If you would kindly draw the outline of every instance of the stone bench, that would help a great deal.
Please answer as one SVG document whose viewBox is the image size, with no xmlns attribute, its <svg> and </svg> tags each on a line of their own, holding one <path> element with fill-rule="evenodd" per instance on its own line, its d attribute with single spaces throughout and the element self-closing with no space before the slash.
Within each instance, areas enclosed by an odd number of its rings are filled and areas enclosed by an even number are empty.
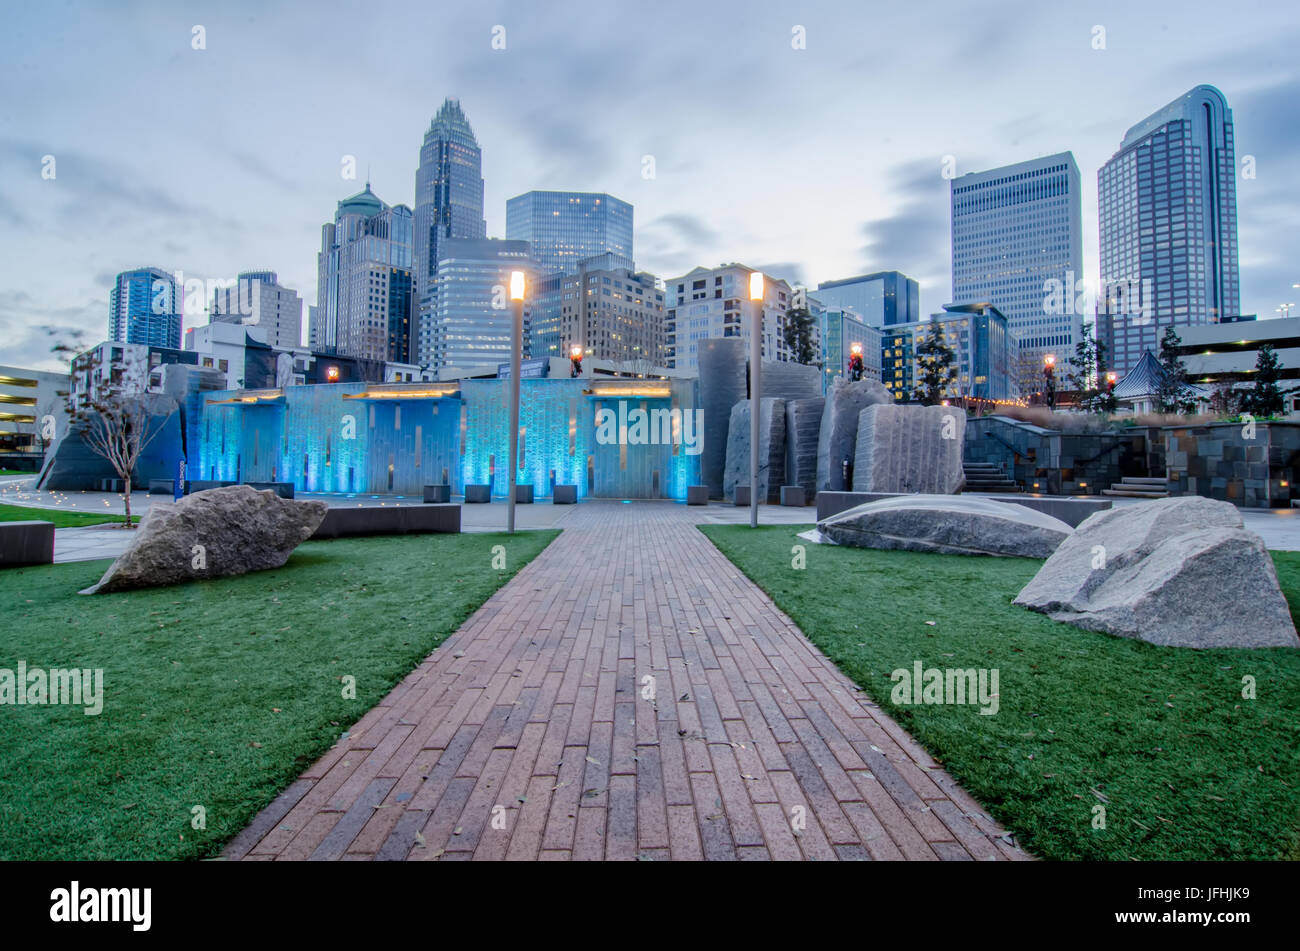
<svg viewBox="0 0 1300 951">
<path fill-rule="evenodd" d="M 464 488 L 464 499 L 465 503 L 489 503 L 491 500 L 491 487 L 487 484 L 467 484 Z"/>
<path fill-rule="evenodd" d="M 170 495 L 174 493 L 174 484 L 173 480 L 167 479 L 150 479 L 148 483 L 148 494 L 163 494 Z"/>
<path fill-rule="evenodd" d="M 238 484 L 234 481 L 216 480 L 188 480 L 186 483 L 186 495 L 217 488 L 230 486 Z"/>
<path fill-rule="evenodd" d="M 743 485 L 737 484 L 734 489 L 734 497 L 733 501 L 735 506 L 750 506 L 750 487 L 747 483 Z"/>
<path fill-rule="evenodd" d="M 53 564 L 55 527 L 53 523 L 44 521 L 17 521 L 13 522 L 0 522 L 0 566 L 15 566 L 45 564 Z"/>
<path fill-rule="evenodd" d="M 260 490 L 269 490 L 274 492 L 281 498 L 290 499 L 294 499 L 294 483 L 288 482 L 249 482 L 244 483 L 255 489 Z"/>
<path fill-rule="evenodd" d="M 124 480 L 113 478 L 105 478 L 97 480 L 98 490 L 102 492 L 121 493 L 125 491 L 124 484 Z"/>
<path fill-rule="evenodd" d="M 515 500 L 516 504 L 532 504 L 534 500 L 534 493 L 532 485 L 515 484 Z"/>
<path fill-rule="evenodd" d="M 804 486 L 782 486 L 780 490 L 780 502 L 781 506 L 803 507 L 807 505 L 806 492 Z"/>
<path fill-rule="evenodd" d="M 558 484 L 553 487 L 552 504 L 576 504 L 577 500 L 577 485 L 564 485 Z"/>
<path fill-rule="evenodd" d="M 706 485 L 692 485 L 687 487 L 687 505 L 707 505 L 709 500 L 709 487 Z"/>
<path fill-rule="evenodd" d="M 451 500 L 451 486 L 448 484 L 434 484 L 423 486 L 423 503 L 449 503 Z"/>
<path fill-rule="evenodd" d="M 1059 519 L 1072 527 L 1076 527 L 1089 516 L 1096 512 L 1111 509 L 1111 500 L 1049 497 L 1035 497 L 1019 494 L 1008 493 L 1004 495 L 987 496 L 988 500 L 1023 505 Z M 823 490 L 817 493 L 816 500 L 818 521 L 865 503 L 887 498 L 899 497 L 900 493 L 872 493 Z"/>
<path fill-rule="evenodd" d="M 331 507 L 310 540 L 316 540 L 346 537 L 418 533 L 459 533 L 461 526 L 461 506 L 453 504 L 420 504 L 420 505 Z"/>
</svg>

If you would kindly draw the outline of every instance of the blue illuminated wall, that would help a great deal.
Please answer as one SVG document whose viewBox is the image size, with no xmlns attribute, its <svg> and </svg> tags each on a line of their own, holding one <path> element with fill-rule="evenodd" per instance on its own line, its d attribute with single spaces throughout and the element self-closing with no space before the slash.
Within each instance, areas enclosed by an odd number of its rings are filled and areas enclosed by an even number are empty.
<svg viewBox="0 0 1300 951">
<path fill-rule="evenodd" d="M 204 394 L 198 420 L 200 450 L 197 465 L 191 460 L 190 478 L 241 481 L 288 481 L 299 491 L 419 496 L 423 485 L 449 481 L 454 493 L 461 494 L 466 484 L 492 484 L 494 497 L 506 495 L 508 456 L 508 380 L 466 380 L 456 396 L 428 397 L 429 384 L 385 385 L 346 384 L 287 387 L 280 391 L 228 391 Z M 696 411 L 698 387 L 696 380 L 599 382 L 589 379 L 541 378 L 521 380 L 519 484 L 532 485 L 536 498 L 550 498 L 553 484 L 576 485 L 579 497 L 685 499 L 687 486 L 699 482 L 699 455 L 688 453 L 678 425 L 672 440 L 631 446 L 625 428 L 609 446 L 596 439 L 596 412 L 601 408 L 676 410 L 678 416 Z M 405 398 L 404 392 L 427 394 Z"/>
</svg>

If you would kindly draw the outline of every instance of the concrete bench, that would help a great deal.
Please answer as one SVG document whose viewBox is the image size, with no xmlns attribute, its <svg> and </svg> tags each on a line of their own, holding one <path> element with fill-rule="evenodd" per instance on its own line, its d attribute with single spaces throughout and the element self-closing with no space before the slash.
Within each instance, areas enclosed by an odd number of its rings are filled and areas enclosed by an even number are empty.
<svg viewBox="0 0 1300 951">
<path fill-rule="evenodd" d="M 148 494 L 162 494 L 171 495 L 174 491 L 174 484 L 173 480 L 167 479 L 150 479 L 148 483 Z"/>
<path fill-rule="evenodd" d="M 750 486 L 747 484 L 743 485 L 737 484 L 734 489 L 734 505 L 739 506 L 750 506 Z"/>
<path fill-rule="evenodd" d="M 422 504 L 418 505 L 331 507 L 310 540 L 316 540 L 346 537 L 419 533 L 459 533 L 461 526 L 461 506 L 453 504 Z"/>
<path fill-rule="evenodd" d="M 188 480 L 186 483 L 186 494 L 191 494 L 216 488 L 230 486 L 239 484 L 233 481 L 217 480 Z"/>
<path fill-rule="evenodd" d="M 525 485 L 517 484 L 515 487 L 515 498 L 516 504 L 532 504 L 534 500 L 534 493 L 532 485 Z"/>
<path fill-rule="evenodd" d="M 692 485 L 687 487 L 687 505 L 707 505 L 709 500 L 709 487 L 706 485 Z"/>
<path fill-rule="evenodd" d="M 423 486 L 423 503 L 449 503 L 451 500 L 451 486 L 448 484 L 434 484 Z"/>
<path fill-rule="evenodd" d="M 124 486 L 124 480 L 113 478 L 105 478 L 98 480 L 98 485 L 99 491 L 115 493 L 121 493 L 125 491 Z"/>
<path fill-rule="evenodd" d="M 577 500 L 577 485 L 564 485 L 558 484 L 553 487 L 552 504 L 576 504 Z"/>
<path fill-rule="evenodd" d="M 491 500 L 491 487 L 487 484 L 467 484 L 464 488 L 464 499 L 465 503 L 489 503 Z"/>
<path fill-rule="evenodd" d="M 53 563 L 55 524 L 44 521 L 17 521 L 13 522 L 0 522 L 0 566 L 17 566 Z"/>
<path fill-rule="evenodd" d="M 272 491 L 281 498 L 290 499 L 294 499 L 294 484 L 290 482 L 249 482 L 244 483 L 255 489 L 260 490 L 268 490 Z"/>
<path fill-rule="evenodd" d="M 806 489 L 802 486 L 782 486 L 780 490 L 780 502 L 781 506 L 803 507 L 807 505 L 806 494 Z"/>
<path fill-rule="evenodd" d="M 1059 519 L 1072 527 L 1076 527 L 1085 519 L 1096 512 L 1111 509 L 1111 500 L 1052 497 L 1033 497 L 1028 495 L 1008 493 L 1004 495 L 980 496 L 989 500 L 1023 505 Z M 882 499 L 899 497 L 900 493 L 876 493 L 831 491 L 827 490 L 816 493 L 817 521 L 819 521 L 858 505 Z"/>
</svg>

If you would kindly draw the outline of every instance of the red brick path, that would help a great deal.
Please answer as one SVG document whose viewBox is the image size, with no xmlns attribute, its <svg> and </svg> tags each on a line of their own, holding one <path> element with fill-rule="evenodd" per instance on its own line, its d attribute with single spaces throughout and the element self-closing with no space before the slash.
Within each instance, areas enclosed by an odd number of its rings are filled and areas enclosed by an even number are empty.
<svg viewBox="0 0 1300 951">
<path fill-rule="evenodd" d="M 574 508 L 560 537 L 492 598 L 228 845 L 228 859 L 991 859 L 1027 857 L 902 729 L 866 698 L 694 527 L 699 510 L 666 503 L 624 504 L 588 502 Z M 656 700 L 642 699 L 646 676 L 653 676 Z"/>
</svg>

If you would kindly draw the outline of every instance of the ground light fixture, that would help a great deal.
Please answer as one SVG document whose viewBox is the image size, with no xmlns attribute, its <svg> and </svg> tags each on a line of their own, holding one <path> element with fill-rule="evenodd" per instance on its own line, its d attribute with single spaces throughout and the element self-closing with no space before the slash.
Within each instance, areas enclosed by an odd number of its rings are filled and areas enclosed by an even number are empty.
<svg viewBox="0 0 1300 951">
<path fill-rule="evenodd" d="M 512 307 L 511 386 L 511 396 L 509 410 L 509 474 L 507 484 L 507 531 L 512 534 L 515 529 L 515 517 L 519 432 L 520 386 L 523 320 L 523 305 L 525 294 L 525 272 L 515 270 L 510 273 L 510 295 Z"/>
<path fill-rule="evenodd" d="M 751 329 L 750 366 L 750 526 L 756 528 L 758 524 L 758 470 L 760 377 L 761 371 L 763 304 L 765 293 L 764 275 L 758 270 L 750 273 L 749 286 L 749 295 L 753 311 L 753 321 Z"/>
</svg>

